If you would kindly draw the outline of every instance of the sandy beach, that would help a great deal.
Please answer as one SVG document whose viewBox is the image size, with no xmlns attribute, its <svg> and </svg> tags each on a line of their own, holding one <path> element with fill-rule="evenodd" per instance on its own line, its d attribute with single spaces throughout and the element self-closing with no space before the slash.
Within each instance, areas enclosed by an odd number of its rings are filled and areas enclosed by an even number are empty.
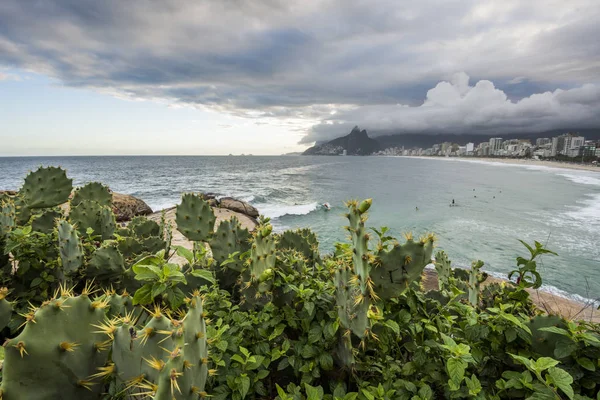
<svg viewBox="0 0 600 400">
<path fill-rule="evenodd" d="M 556 161 L 526 159 L 522 158 L 518 159 L 502 158 L 463 157 L 425 157 L 420 156 L 412 158 L 427 158 L 440 159 L 452 161 L 460 161 L 478 163 L 478 162 L 507 164 L 527 166 L 536 166 L 552 168 L 576 170 L 580 170 L 596 172 L 600 173 L 600 166 L 596 166 L 589 164 L 581 164 Z"/>
</svg>

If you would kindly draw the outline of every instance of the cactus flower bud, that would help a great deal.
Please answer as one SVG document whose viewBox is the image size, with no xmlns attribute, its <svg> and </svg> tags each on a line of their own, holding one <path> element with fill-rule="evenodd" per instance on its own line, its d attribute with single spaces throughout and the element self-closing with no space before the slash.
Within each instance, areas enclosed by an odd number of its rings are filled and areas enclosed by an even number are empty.
<svg viewBox="0 0 600 400">
<path fill-rule="evenodd" d="M 361 214 L 367 212 L 370 207 L 372 203 L 372 199 L 370 198 L 361 202 L 358 208 L 358 209 Z"/>
</svg>

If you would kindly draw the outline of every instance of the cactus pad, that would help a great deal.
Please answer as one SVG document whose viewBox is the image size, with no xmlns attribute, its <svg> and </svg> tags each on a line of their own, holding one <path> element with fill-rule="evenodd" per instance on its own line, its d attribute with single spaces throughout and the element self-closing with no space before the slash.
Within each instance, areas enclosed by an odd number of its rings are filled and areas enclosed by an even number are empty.
<svg viewBox="0 0 600 400">
<path fill-rule="evenodd" d="M 81 267 L 83 260 L 83 252 L 77 232 L 66 220 L 60 220 L 58 226 L 59 252 L 65 274 L 73 274 Z"/>
<path fill-rule="evenodd" d="M 75 207 L 85 200 L 94 201 L 98 203 L 103 206 L 112 206 L 112 194 L 109 188 L 101 183 L 95 182 L 90 182 L 84 186 L 79 188 L 74 191 L 73 196 L 71 200 L 71 207 Z"/>
<path fill-rule="evenodd" d="M 26 178 L 20 192 L 29 208 L 33 209 L 38 208 L 47 208 L 56 206 L 67 202 L 72 190 L 72 179 L 67 178 L 65 171 L 59 168 L 53 167 L 42 168 L 41 166 L 37 171 L 29 173 Z"/>
<path fill-rule="evenodd" d="M 176 211 L 176 219 L 177 229 L 187 238 L 192 241 L 207 241 L 212 235 L 216 219 L 211 207 L 208 202 L 204 200 L 198 195 L 187 193 L 182 196 L 181 204 L 178 205 Z"/>
</svg>

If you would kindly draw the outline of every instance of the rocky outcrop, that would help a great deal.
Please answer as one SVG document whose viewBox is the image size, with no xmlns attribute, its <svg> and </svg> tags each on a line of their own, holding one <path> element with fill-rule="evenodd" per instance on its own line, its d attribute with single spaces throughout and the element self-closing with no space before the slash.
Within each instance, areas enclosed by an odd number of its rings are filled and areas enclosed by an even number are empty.
<svg viewBox="0 0 600 400">
<path fill-rule="evenodd" d="M 260 215 L 257 209 L 248 203 L 241 200 L 230 197 L 224 197 L 219 200 L 219 207 L 223 208 L 241 213 L 253 218 L 256 218 Z"/>
<path fill-rule="evenodd" d="M 143 201 L 133 196 L 117 193 L 113 193 L 113 211 L 118 222 L 131 220 L 133 217 L 143 215 L 148 215 L 153 213 L 152 209 Z"/>
<path fill-rule="evenodd" d="M 0 190 L 0 197 L 5 194 L 9 196 L 13 196 L 17 194 L 17 191 L 9 190 Z"/>
</svg>

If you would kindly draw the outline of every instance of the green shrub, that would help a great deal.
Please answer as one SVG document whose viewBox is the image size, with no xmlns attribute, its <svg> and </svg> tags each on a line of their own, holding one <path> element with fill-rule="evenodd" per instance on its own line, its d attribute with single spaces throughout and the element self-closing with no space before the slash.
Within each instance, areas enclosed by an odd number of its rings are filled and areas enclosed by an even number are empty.
<svg viewBox="0 0 600 400">
<path fill-rule="evenodd" d="M 430 261 L 436 237 L 427 234 L 418 240 L 408 233 L 402 243 L 387 234 L 388 228 L 367 229 L 370 200 L 348 202 L 349 242 L 336 244 L 333 254 L 319 255 L 317 237 L 309 230 L 275 233 L 268 219 L 263 218 L 254 232 L 248 233 L 234 219 L 215 228 L 213 210 L 200 196 L 186 194 L 176 213 L 180 231 L 193 242 L 189 249 L 171 245 L 171 231 L 164 217 L 160 225 L 139 216 L 126 227 L 114 225 L 107 188 L 99 183 L 86 186 L 74 195 L 77 212 L 69 217 L 57 206 L 67 201 L 70 181 L 59 168 L 36 170 L 16 196 L 4 196 L 0 201 L 0 237 L 1 255 L 0 323 L 11 327 L 3 330 L 5 357 L 0 399 L 32 398 L 125 399 L 142 398 L 167 399 L 318 399 L 525 399 L 600 399 L 600 325 L 544 315 L 532 302 L 526 289 L 543 283 L 535 265 L 540 256 L 551 252 L 538 243 L 527 247 L 531 256 L 517 258 L 516 281 L 480 286 L 486 277 L 481 260 L 468 271 L 453 268 L 445 252 L 436 253 L 439 290 L 425 292 L 419 284 L 425 267 Z M 39 180 L 47 188 L 46 176 L 62 183 L 47 196 L 32 183 Z"/>
</svg>

